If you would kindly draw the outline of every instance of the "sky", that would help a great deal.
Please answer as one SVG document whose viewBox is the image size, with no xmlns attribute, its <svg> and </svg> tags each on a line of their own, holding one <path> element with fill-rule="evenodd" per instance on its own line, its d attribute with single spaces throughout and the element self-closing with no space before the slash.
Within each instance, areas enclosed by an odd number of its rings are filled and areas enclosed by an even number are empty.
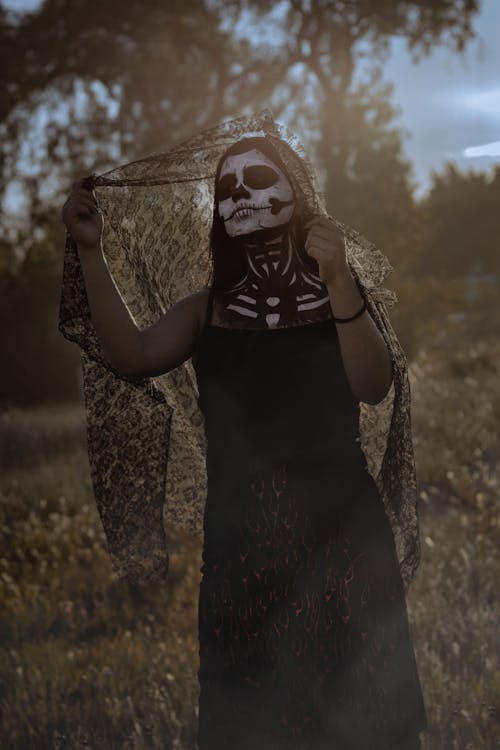
<svg viewBox="0 0 500 750">
<path fill-rule="evenodd" d="M 405 150 L 414 165 L 414 172 L 421 191 L 428 185 L 431 171 L 438 171 L 447 160 L 452 160 L 462 169 L 487 170 L 500 162 L 500 0 L 484 0 L 473 26 L 477 36 L 461 56 L 438 47 L 431 56 L 414 66 L 400 39 L 393 41 L 391 55 L 385 67 L 385 77 L 395 83 L 393 102 L 400 111 L 398 122 L 410 133 L 405 142 Z"/>
<path fill-rule="evenodd" d="M 429 186 L 432 171 L 440 171 L 446 161 L 453 161 L 463 170 L 471 169 L 485 171 L 500 163 L 500 0 L 483 0 L 480 12 L 472 23 L 477 36 L 468 46 L 464 54 L 458 55 L 439 47 L 428 57 L 414 65 L 402 39 L 393 39 L 389 57 L 384 67 L 385 79 L 394 84 L 392 101 L 399 113 L 395 123 L 405 129 L 404 147 L 405 155 L 412 163 L 418 194 L 423 194 Z M 2 0 L 2 6 L 20 10 L 29 10 L 38 7 L 40 0 Z"/>
</svg>

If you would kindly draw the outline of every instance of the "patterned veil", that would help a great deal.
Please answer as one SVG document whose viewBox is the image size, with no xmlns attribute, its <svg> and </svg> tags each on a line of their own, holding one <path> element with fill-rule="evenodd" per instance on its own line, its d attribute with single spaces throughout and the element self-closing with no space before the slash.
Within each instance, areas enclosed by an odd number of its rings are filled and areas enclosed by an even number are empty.
<svg viewBox="0 0 500 750">
<path fill-rule="evenodd" d="M 118 576 L 139 584 L 165 578 L 168 572 L 168 531 L 180 528 L 201 539 L 206 492 L 206 441 L 194 370 L 190 359 L 168 374 L 152 379 L 125 378 L 116 373 L 105 359 L 93 328 L 75 242 L 67 235 L 59 325 L 64 336 L 81 346 L 89 457 L 94 491 L 114 571 Z M 140 328 L 150 326 L 179 299 L 207 286 L 210 265 L 209 235 L 213 212 L 213 185 L 217 162 L 230 145 L 243 137 L 264 136 L 274 145 L 311 213 L 327 215 L 312 172 L 298 140 L 274 120 L 269 109 L 258 114 L 231 120 L 189 138 L 165 153 L 156 154 L 90 178 L 104 216 L 103 248 L 111 273 L 130 312 Z M 379 488 L 393 533 L 403 582 L 407 590 L 419 564 L 420 546 L 415 467 L 411 432 L 410 391 L 406 358 L 391 325 L 387 311 L 397 299 L 394 293 L 382 286 L 392 269 L 386 257 L 361 235 L 333 219 L 345 236 L 349 266 L 366 301 L 368 311 L 384 337 L 393 362 L 394 379 L 387 397 L 378 405 L 360 404 L 360 436 L 369 469 Z"/>
</svg>

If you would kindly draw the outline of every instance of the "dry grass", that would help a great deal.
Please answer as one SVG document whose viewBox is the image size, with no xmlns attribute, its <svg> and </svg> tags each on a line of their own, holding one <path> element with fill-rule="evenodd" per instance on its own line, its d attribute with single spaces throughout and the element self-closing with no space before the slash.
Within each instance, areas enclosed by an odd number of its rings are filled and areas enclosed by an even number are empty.
<svg viewBox="0 0 500 750">
<path fill-rule="evenodd" d="M 3 553 L 0 563 L 0 643 L 0 691 L 2 711 L 1 748 L 193 748 L 196 734 L 197 682 L 197 597 L 200 561 L 198 545 L 180 537 L 171 560 L 171 573 L 167 587 L 134 588 L 114 578 L 106 551 L 104 537 L 92 496 L 86 450 L 83 411 L 77 408 L 5 413 L 1 418 L 3 471 L 0 510 L 0 540 Z"/>
<path fill-rule="evenodd" d="M 431 726 L 427 732 L 425 747 L 461 750 L 492 749 L 500 746 L 499 710 L 500 676 L 498 657 L 498 582 L 500 447 L 498 441 L 500 422 L 500 344 L 495 340 L 484 340 L 464 350 L 424 352 L 411 369 L 414 433 L 421 502 L 420 506 L 422 553 L 421 565 L 408 597 L 408 606 L 418 664 Z"/>
<path fill-rule="evenodd" d="M 1 557 L 0 562 L 0 694 L 2 717 L 0 745 L 9 749 L 82 748 L 189 750 L 195 747 L 198 692 L 197 600 L 201 561 L 199 544 L 178 536 L 167 586 L 136 589 L 113 578 L 92 496 L 88 470 L 82 409 L 73 407 L 22 412 L 12 411 L 0 416 L 2 473 L 0 504 Z M 497 651 L 497 589 L 498 503 L 500 400 L 500 347 L 480 346 L 452 355 L 423 355 L 412 369 L 415 436 L 421 494 L 422 563 L 407 599 L 415 650 L 431 727 L 423 739 L 424 750 L 474 750 L 499 746 L 497 703 L 500 685 Z"/>
</svg>

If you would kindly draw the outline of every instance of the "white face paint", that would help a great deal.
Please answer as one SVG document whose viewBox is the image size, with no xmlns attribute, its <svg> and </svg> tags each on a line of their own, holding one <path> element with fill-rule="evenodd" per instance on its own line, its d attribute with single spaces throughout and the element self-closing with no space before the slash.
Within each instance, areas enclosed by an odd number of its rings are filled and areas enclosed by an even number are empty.
<svg viewBox="0 0 500 750">
<path fill-rule="evenodd" d="M 292 217 L 295 205 L 292 187 L 287 177 L 273 161 L 260 151 L 254 149 L 244 153 L 232 155 L 225 160 L 222 166 L 216 191 L 219 215 L 224 222 L 227 234 L 231 237 L 247 235 L 260 230 L 277 227 L 288 223 Z"/>
</svg>

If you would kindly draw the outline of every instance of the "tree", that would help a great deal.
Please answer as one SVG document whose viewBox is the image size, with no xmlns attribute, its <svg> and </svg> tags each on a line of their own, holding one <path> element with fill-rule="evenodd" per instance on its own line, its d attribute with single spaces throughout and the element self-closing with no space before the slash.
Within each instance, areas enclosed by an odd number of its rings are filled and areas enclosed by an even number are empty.
<svg viewBox="0 0 500 750">
<path fill-rule="evenodd" d="M 0 407 L 4 409 L 11 405 L 26 405 L 75 399 L 79 396 L 80 383 L 78 378 L 80 357 L 76 347 L 65 341 L 59 333 L 57 325 L 61 278 L 61 268 L 60 253 L 55 252 L 59 245 L 59 228 L 52 219 L 35 237 L 31 236 L 22 265 L 22 272 L 14 272 L 7 267 L 0 268 L 0 316 L 4 324 L 2 328 L 2 358 L 4 363 L 0 375 Z"/>
<path fill-rule="evenodd" d="M 382 83 L 380 68 L 393 36 L 404 36 L 415 59 L 427 53 L 437 44 L 446 44 L 459 53 L 472 36 L 471 20 L 480 7 L 477 0 L 310 0 L 290 0 L 282 5 L 281 19 L 272 0 L 248 0 L 243 5 L 247 12 L 253 12 L 255 21 L 262 28 L 272 23 L 280 43 L 266 41 L 261 45 L 258 60 L 250 59 L 242 73 L 247 84 L 247 98 L 264 105 L 273 94 L 277 112 L 292 110 L 293 119 L 309 132 L 316 147 L 316 160 L 325 175 L 325 193 L 329 209 L 339 218 L 357 227 L 385 249 L 399 264 L 406 258 L 412 259 L 419 239 L 417 219 L 414 212 L 409 166 L 402 157 L 401 137 L 393 122 L 395 113 L 390 104 L 390 88 Z M 226 0 L 223 4 L 236 22 L 242 3 Z"/>
<path fill-rule="evenodd" d="M 21 286 L 13 287 L 10 272 L 24 250 L 28 257 L 23 271 L 39 291 L 31 300 L 38 312 L 27 321 L 25 331 L 51 303 L 41 292 L 45 288 L 58 298 L 62 242 L 59 208 L 62 195 L 75 177 L 169 147 L 174 141 L 223 118 L 269 105 L 303 135 L 322 171 L 327 202 L 331 213 L 364 232 L 388 254 L 399 273 L 407 273 L 418 259 L 420 217 L 413 201 L 409 164 L 402 158 L 401 135 L 394 123 L 395 113 L 390 102 L 391 88 L 382 81 L 381 68 L 392 35 L 403 35 L 416 56 L 427 53 L 433 44 L 445 43 L 460 51 L 472 34 L 470 22 L 479 5 L 477 0 L 292 0 L 277 5 L 269 0 L 144 0 L 121 3 L 116 0 L 46 0 L 37 11 L 17 18 L 0 6 L 0 134 L 3 140 L 1 169 L 4 193 L 17 185 L 27 198 L 28 216 L 24 226 L 3 221 L 5 234 L 2 270 L 11 305 L 30 308 Z M 233 32 L 247 18 L 273 23 L 271 38 L 248 34 L 244 40 Z M 44 334 L 55 325 L 53 305 Z M 50 276 L 40 282 L 43 261 Z M 49 350 L 40 342 L 40 355 Z M 57 380 L 48 376 L 47 387 Z"/>
<path fill-rule="evenodd" d="M 380 243 L 396 246 L 396 238 L 408 224 L 411 205 L 410 167 L 402 160 L 400 135 L 392 124 L 394 113 L 389 103 L 390 88 L 382 84 L 379 67 L 393 35 L 403 35 L 416 56 L 427 53 L 434 43 L 447 43 L 460 51 L 472 34 L 470 23 L 479 0 L 289 0 L 281 5 L 281 20 L 272 0 L 172 0 L 147 0 L 124 4 L 114 0 L 46 0 L 39 10 L 14 23 L 4 9 L 0 14 L 1 79 L 3 95 L 0 110 L 6 153 L 3 169 L 6 180 L 18 172 L 20 152 L 27 162 L 46 157 L 45 170 L 53 184 L 62 175 L 64 182 L 77 173 L 165 148 L 186 134 L 241 110 L 274 104 L 278 115 L 291 103 L 291 122 L 301 121 L 317 148 L 317 159 L 325 173 L 325 191 L 329 207 L 338 217 L 356 225 Z M 282 37 L 260 44 L 257 37 L 235 39 L 233 30 L 247 13 L 273 24 Z M 46 119 L 41 143 L 32 144 L 34 112 Z M 30 188 L 40 196 L 40 185 Z M 385 208 L 390 213 L 381 221 Z M 397 199 L 398 209 L 390 212 Z"/>
<path fill-rule="evenodd" d="M 122 159 L 128 160 L 164 149 L 192 131 L 215 122 L 226 114 L 220 93 L 229 67 L 245 47 L 232 48 L 230 34 L 219 29 L 219 16 L 201 0 L 144 0 L 124 3 L 115 0 L 46 0 L 39 9 L 16 20 L 4 10 L 0 9 L 0 81 L 3 94 L 0 103 L 1 134 L 5 145 L 2 167 L 4 184 L 16 178 L 30 194 L 30 204 L 38 198 L 44 202 L 59 195 L 56 187 L 61 183 L 66 188 L 71 179 L 94 168 L 100 171 Z M 34 165 L 41 165 L 41 177 L 33 184 Z"/>
<path fill-rule="evenodd" d="M 16 17 L 0 6 L 0 131 L 3 141 L 1 168 L 3 194 L 16 188 L 27 204 L 23 222 L 13 215 L 2 222 L 4 235 L 0 273 L 1 299 L 7 325 L 2 337 L 12 366 L 2 376 L 2 401 L 24 402 L 75 396 L 78 353 L 56 331 L 64 236 L 60 216 L 62 197 L 76 177 L 167 148 L 176 140 L 225 116 L 220 100 L 220 87 L 227 73 L 227 60 L 235 61 L 245 45 L 232 49 L 229 35 L 219 29 L 219 16 L 201 0 L 145 0 L 123 3 L 113 0 L 47 0 L 34 12 Z"/>
<path fill-rule="evenodd" d="M 431 190 L 422 204 L 422 215 L 426 233 L 424 253 L 422 259 L 422 271 L 428 266 L 443 278 L 454 278 L 475 274 L 493 274 L 500 277 L 500 216 L 498 209 L 500 202 L 500 166 L 490 176 L 472 171 L 461 173 L 453 163 L 448 163 L 442 172 L 434 174 Z"/>
</svg>

